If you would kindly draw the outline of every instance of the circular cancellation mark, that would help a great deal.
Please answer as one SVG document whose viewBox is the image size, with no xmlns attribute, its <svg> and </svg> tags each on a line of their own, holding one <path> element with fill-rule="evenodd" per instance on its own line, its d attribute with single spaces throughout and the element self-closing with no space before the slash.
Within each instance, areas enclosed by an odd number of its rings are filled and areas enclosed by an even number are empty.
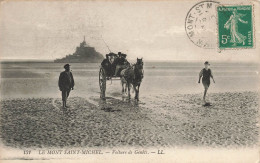
<svg viewBox="0 0 260 163">
<path fill-rule="evenodd" d="M 185 27 L 186 33 L 189 38 L 193 43 L 199 47 L 204 48 L 213 49 L 217 48 L 217 15 L 216 6 L 219 5 L 219 2 L 213 1 L 203 1 L 196 4 L 191 8 L 187 14 L 185 21 Z"/>
</svg>

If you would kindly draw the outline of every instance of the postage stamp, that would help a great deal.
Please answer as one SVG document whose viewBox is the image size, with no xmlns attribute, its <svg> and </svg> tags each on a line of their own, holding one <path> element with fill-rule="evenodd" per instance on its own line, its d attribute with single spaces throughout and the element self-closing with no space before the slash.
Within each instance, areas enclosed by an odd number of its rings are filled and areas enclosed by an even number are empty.
<svg viewBox="0 0 260 163">
<path fill-rule="evenodd" d="M 220 49 L 233 48 L 252 48 L 254 47 L 253 36 L 253 28 L 252 9 L 253 11 L 252 5 L 242 5 L 237 6 L 218 6 L 217 8 L 218 20 L 218 44 Z"/>
</svg>

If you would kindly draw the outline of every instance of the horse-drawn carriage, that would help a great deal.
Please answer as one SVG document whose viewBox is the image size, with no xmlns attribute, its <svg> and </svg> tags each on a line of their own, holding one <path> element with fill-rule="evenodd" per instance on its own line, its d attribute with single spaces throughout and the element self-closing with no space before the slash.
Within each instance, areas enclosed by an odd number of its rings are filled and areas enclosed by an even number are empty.
<svg viewBox="0 0 260 163">
<path fill-rule="evenodd" d="M 135 89 L 135 99 L 139 101 L 139 89 L 141 82 L 143 78 L 143 63 L 142 59 L 137 59 L 137 63 L 130 65 L 130 63 L 126 61 L 125 60 L 124 65 L 120 65 L 120 63 L 117 63 L 116 60 L 112 61 L 110 60 L 109 56 L 118 56 L 116 55 L 118 54 L 110 53 L 110 55 L 108 54 L 104 60 L 101 64 L 99 74 L 100 97 L 100 98 L 105 99 L 106 97 L 106 84 L 108 80 L 121 80 L 122 88 L 122 93 L 126 93 L 126 88 L 128 88 L 128 96 L 130 99 L 130 88 L 132 84 L 134 91 Z M 119 55 L 120 57 L 120 52 Z"/>
</svg>

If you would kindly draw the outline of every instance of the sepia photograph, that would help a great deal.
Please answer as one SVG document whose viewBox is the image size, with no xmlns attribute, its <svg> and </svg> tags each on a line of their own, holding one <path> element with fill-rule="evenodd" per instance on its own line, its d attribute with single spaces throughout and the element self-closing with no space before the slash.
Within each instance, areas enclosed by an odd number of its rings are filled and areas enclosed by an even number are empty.
<svg viewBox="0 0 260 163">
<path fill-rule="evenodd" d="M 1 162 L 17 161 L 22 162 L 32 161 L 71 162 L 181 162 L 256 163 L 260 162 L 259 143 L 259 117 L 260 79 L 259 75 L 260 55 L 259 41 L 260 33 L 260 2 L 255 0 L 212 1 L 186 0 L 125 0 L 78 0 L 74 1 L 66 0 L 51 1 L 47 0 L 32 1 L 28 0 L 1 0 L 0 5 L 0 155 Z"/>
</svg>

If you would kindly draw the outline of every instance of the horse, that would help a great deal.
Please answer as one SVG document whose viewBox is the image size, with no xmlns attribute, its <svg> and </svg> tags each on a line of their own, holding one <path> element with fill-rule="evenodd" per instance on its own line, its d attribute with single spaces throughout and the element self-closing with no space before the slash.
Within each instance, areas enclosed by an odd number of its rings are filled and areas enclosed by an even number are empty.
<svg viewBox="0 0 260 163">
<path fill-rule="evenodd" d="M 142 58 L 140 59 L 137 58 L 137 63 L 121 71 L 121 78 L 122 90 L 122 94 L 126 93 L 126 89 L 128 89 L 128 97 L 130 100 L 131 96 L 130 91 L 132 85 L 135 92 L 135 100 L 139 101 L 139 90 L 143 77 L 144 73 L 143 68 L 143 63 Z"/>
</svg>

